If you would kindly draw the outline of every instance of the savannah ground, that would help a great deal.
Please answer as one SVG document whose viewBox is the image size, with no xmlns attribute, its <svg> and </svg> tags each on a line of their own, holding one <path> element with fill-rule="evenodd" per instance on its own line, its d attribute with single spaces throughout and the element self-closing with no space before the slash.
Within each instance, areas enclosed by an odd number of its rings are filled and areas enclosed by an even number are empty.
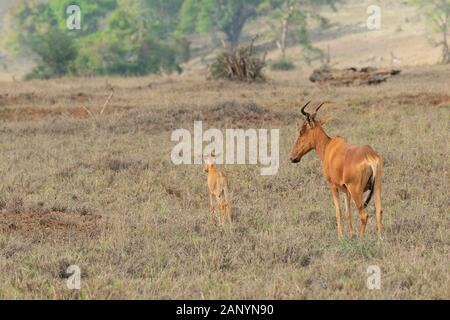
<svg viewBox="0 0 450 320">
<path fill-rule="evenodd" d="M 151 299 L 252 299 L 345 299 L 450 299 L 448 158 L 449 154 L 450 66 L 403 67 L 403 73 L 378 86 L 364 87 L 320 87 L 306 80 L 309 73 L 298 70 L 283 73 L 267 72 L 267 83 L 245 84 L 206 80 L 201 75 L 169 79 L 160 77 L 71 79 L 22 82 L 1 82 L 0 87 L 0 229 L 0 298 Z M 373 201 L 369 207 L 368 230 L 363 238 L 337 240 L 334 207 L 316 155 L 310 152 L 298 165 L 289 162 L 290 150 L 296 138 L 299 120 L 298 105 L 309 99 L 318 102 L 327 101 L 320 114 L 334 117 L 325 127 L 330 136 L 341 135 L 352 144 L 371 144 L 383 159 L 384 242 L 377 245 Z M 232 226 L 219 227 L 208 223 L 208 197 L 205 173 L 200 165 L 173 165 L 170 158 L 170 151 L 176 143 L 170 140 L 172 130 L 180 128 L 192 130 L 194 120 L 203 120 L 203 128 L 280 128 L 280 167 L 275 176 L 261 176 L 258 165 L 222 165 L 230 180 L 234 221 Z M 70 264 L 81 267 L 81 290 L 68 290 L 66 269 Z M 376 264 L 381 268 L 381 290 L 367 290 L 367 267 Z M 115 93 L 103 114 L 98 114 L 112 87 Z M 352 207 L 353 226 L 360 227 L 356 209 Z M 91 117 L 82 106 L 93 112 Z"/>
</svg>

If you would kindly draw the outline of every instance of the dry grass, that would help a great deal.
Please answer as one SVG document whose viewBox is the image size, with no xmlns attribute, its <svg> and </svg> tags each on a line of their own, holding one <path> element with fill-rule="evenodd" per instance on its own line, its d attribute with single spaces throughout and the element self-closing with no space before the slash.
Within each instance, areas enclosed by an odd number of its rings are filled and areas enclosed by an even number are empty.
<svg viewBox="0 0 450 320">
<path fill-rule="evenodd" d="M 0 298 L 273 298 L 280 299 L 377 298 L 412 299 L 449 298 L 449 214 L 448 175 L 450 96 L 449 67 L 436 66 L 404 70 L 400 76 L 376 87 L 320 88 L 308 82 L 306 73 L 268 73 L 268 82 L 260 85 L 210 81 L 197 77 L 164 80 L 160 78 L 114 79 L 68 79 L 0 84 L 0 210 Z M 371 144 L 384 159 L 384 185 L 385 241 L 377 246 L 372 205 L 367 236 L 362 239 L 337 240 L 333 205 L 316 156 L 308 154 L 298 166 L 287 161 L 297 130 L 297 105 L 310 98 L 316 101 L 329 101 L 322 114 L 331 114 L 334 119 L 326 126 L 330 135 L 338 134 L 355 144 Z M 235 128 L 280 128 L 280 168 L 277 176 L 261 177 L 257 166 L 225 165 L 233 192 L 234 226 L 222 228 L 207 223 L 208 199 L 205 174 L 200 166 L 175 166 L 170 162 L 171 130 L 178 128 L 192 129 L 193 120 L 204 119 L 204 127 Z M 65 271 L 70 264 L 78 264 L 82 272 L 82 290 L 72 292 L 65 287 Z M 382 270 L 382 290 L 369 291 L 366 287 L 366 270 L 369 265 L 379 265 Z M 113 86 L 115 93 L 104 114 L 94 120 L 82 111 L 82 105 L 98 112 Z M 354 225 L 360 223 L 353 208 Z"/>
</svg>

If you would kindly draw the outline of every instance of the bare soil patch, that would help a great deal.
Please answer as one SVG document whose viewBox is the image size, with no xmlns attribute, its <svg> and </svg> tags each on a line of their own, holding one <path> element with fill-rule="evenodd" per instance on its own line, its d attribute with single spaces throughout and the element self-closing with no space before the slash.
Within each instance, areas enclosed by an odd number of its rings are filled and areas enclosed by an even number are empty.
<svg viewBox="0 0 450 320">
<path fill-rule="evenodd" d="M 276 124 L 289 122 L 296 114 L 292 112 L 277 112 L 261 106 L 253 102 L 243 103 L 232 100 L 230 101 L 222 101 L 210 106 L 206 106 L 199 109 L 190 109 L 186 107 L 181 107 L 177 109 L 167 112 L 167 121 L 171 122 L 175 121 L 179 123 L 189 123 L 193 121 L 202 121 L 219 122 L 228 124 L 247 125 L 266 123 Z"/>
<path fill-rule="evenodd" d="M 273 111 L 267 108 L 261 106 L 253 102 L 243 103 L 232 100 L 220 102 L 210 106 L 206 106 L 199 109 L 190 109 L 187 107 L 182 107 L 166 112 L 163 119 L 154 118 L 155 120 L 152 126 L 156 130 L 172 130 L 176 124 L 178 126 L 181 124 L 190 126 L 195 121 L 203 121 L 221 127 L 252 127 L 256 125 L 260 126 L 265 125 L 277 125 L 290 123 L 296 118 L 296 114 L 292 112 L 283 112 Z"/>
<path fill-rule="evenodd" d="M 4 210 L 0 214 L 0 229 L 1 233 L 20 234 L 27 237 L 33 234 L 42 234 L 48 236 L 66 237 L 72 235 L 79 235 L 91 237 L 95 237 L 99 235 L 100 228 L 99 223 L 101 219 L 101 215 L 72 212 L 60 212 L 56 211 L 40 212 L 27 211 L 19 212 Z"/>
<path fill-rule="evenodd" d="M 399 104 L 405 105 L 409 104 L 416 105 L 431 105 L 435 106 L 442 105 L 450 105 L 450 95 L 443 94 L 429 93 L 407 94 L 403 94 L 399 95 L 396 99 Z"/>
<path fill-rule="evenodd" d="M 0 107 L 5 106 L 18 104 L 25 103 L 35 103 L 43 100 L 43 98 L 39 96 L 34 92 L 29 92 L 25 93 L 22 93 L 14 95 L 8 94 L 9 93 L 4 94 L 0 94 Z"/>
<path fill-rule="evenodd" d="M 55 108 L 49 109 L 50 108 L 27 107 L 22 107 L 18 108 L 14 107 L 15 108 L 6 108 L 0 109 L 0 120 L 9 121 L 30 121 L 39 120 L 43 118 L 59 116 L 66 116 L 70 118 L 79 119 L 85 119 L 90 117 L 87 111 L 82 107 L 59 108 Z M 105 111 L 105 115 L 106 114 L 119 112 L 130 109 L 128 107 L 115 107 Z M 89 110 L 94 114 L 97 114 L 101 108 L 90 108 Z"/>
<path fill-rule="evenodd" d="M 203 120 L 236 122 L 246 124 L 254 124 L 264 122 L 268 122 L 276 124 L 289 122 L 296 114 L 292 112 L 277 112 L 260 106 L 254 102 L 244 103 L 240 103 L 236 101 L 225 101 L 202 110 L 200 117 Z"/>
</svg>

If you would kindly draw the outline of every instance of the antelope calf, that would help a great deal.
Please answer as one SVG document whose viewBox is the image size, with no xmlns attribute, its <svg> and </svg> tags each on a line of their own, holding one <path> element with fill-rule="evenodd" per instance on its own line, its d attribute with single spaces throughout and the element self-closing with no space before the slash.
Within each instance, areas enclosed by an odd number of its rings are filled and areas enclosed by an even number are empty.
<svg viewBox="0 0 450 320">
<path fill-rule="evenodd" d="M 211 154 L 203 156 L 204 160 L 204 164 L 205 170 L 208 174 L 207 181 L 209 191 L 210 201 L 210 207 L 209 205 L 211 219 L 214 221 L 215 206 L 214 205 L 214 197 L 219 207 L 220 214 L 219 218 L 220 220 L 220 224 L 223 225 L 225 221 L 225 216 L 227 217 L 228 223 L 232 224 L 231 210 L 229 198 L 229 191 L 228 180 L 224 172 L 219 170 L 216 165 L 216 157 L 220 155 Z"/>
<path fill-rule="evenodd" d="M 358 210 L 361 223 L 359 231 L 360 237 L 364 234 L 368 218 L 366 208 L 373 195 L 376 211 L 377 235 L 381 239 L 382 225 L 381 191 L 382 187 L 382 160 L 369 145 L 359 146 L 350 145 L 340 136 L 330 138 L 321 126 L 326 122 L 320 119 L 316 119 L 317 112 L 323 104 L 319 105 L 313 114 L 305 113 L 305 109 L 309 102 L 301 108 L 301 113 L 305 118 L 301 126 L 297 140 L 293 147 L 290 161 L 297 164 L 304 155 L 314 149 L 322 162 L 323 174 L 327 180 L 333 199 L 336 211 L 338 237 L 342 238 L 341 215 L 339 204 L 339 190 L 345 193 L 346 216 L 350 237 L 353 231 L 350 210 L 350 198 L 352 198 Z M 364 191 L 369 191 L 368 197 L 363 202 L 363 195 Z"/>
</svg>

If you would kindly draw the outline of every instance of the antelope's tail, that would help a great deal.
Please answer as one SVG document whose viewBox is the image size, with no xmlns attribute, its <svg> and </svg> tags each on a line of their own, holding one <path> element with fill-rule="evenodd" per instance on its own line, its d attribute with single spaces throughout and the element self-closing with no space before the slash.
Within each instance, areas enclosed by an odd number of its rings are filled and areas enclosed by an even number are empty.
<svg viewBox="0 0 450 320">
<path fill-rule="evenodd" d="M 367 207 L 373 195 L 375 187 L 375 182 L 378 178 L 378 174 L 377 176 L 378 171 L 379 159 L 370 159 L 369 166 L 370 166 L 371 174 L 367 183 L 369 185 L 369 189 L 370 191 L 364 203 L 364 208 L 368 208 Z"/>
</svg>

